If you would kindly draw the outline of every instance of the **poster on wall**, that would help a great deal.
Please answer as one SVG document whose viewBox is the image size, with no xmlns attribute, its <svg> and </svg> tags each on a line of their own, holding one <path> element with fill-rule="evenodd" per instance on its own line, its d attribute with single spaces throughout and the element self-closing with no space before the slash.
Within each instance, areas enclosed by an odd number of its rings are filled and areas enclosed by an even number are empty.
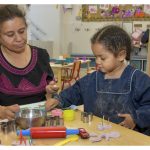
<svg viewBox="0 0 150 150">
<path fill-rule="evenodd" d="M 82 5 L 82 21 L 150 21 L 150 5 L 146 5 L 138 4 L 140 5 L 130 4 L 97 4 L 99 5 L 94 4 L 91 4 L 87 5 Z"/>
</svg>

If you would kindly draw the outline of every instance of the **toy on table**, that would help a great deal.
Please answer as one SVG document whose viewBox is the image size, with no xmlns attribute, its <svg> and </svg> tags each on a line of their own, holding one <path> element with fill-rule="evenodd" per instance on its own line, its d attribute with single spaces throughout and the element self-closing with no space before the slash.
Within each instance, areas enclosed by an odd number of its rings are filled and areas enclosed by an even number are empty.
<svg viewBox="0 0 150 150">
<path fill-rule="evenodd" d="M 101 124 L 98 125 L 98 129 L 100 130 L 104 130 L 112 128 L 111 124 L 109 122 L 109 117 L 108 120 L 108 124 L 105 124 L 104 121 L 104 114 L 102 120 Z"/>
<path fill-rule="evenodd" d="M 108 142 L 110 139 L 111 138 L 116 138 L 120 137 L 120 133 L 115 131 L 108 133 L 103 133 L 99 135 L 95 133 L 91 133 L 90 135 L 90 139 L 89 140 L 94 143 L 94 142 L 98 142 L 102 140 L 102 139 L 106 139 Z"/>
<path fill-rule="evenodd" d="M 111 138 L 116 138 L 120 137 L 120 133 L 115 131 L 108 133 L 104 133 L 97 135 L 99 134 L 94 133 L 90 133 L 89 136 L 90 138 L 88 139 L 92 142 L 98 142 L 102 140 L 102 139 L 106 139 L 107 141 Z M 111 125 L 109 122 L 109 117 L 108 120 L 108 124 L 105 124 L 104 121 L 104 114 L 102 120 L 101 124 L 98 125 L 98 129 L 101 130 L 106 130 L 107 128 L 107 130 L 113 127 Z"/>
<path fill-rule="evenodd" d="M 32 146 L 33 145 L 31 141 L 31 140 L 26 139 L 26 143 L 22 142 L 21 145 L 19 140 L 13 141 L 11 145 L 14 146 Z"/>
<path fill-rule="evenodd" d="M 46 120 L 46 126 L 63 126 L 64 124 L 64 120 L 67 121 L 71 121 L 75 119 L 75 110 L 77 110 L 77 106 L 76 105 L 72 105 L 68 107 L 63 109 L 64 110 L 56 108 L 52 110 L 51 110 L 49 115 L 47 115 Z"/>
<path fill-rule="evenodd" d="M 83 128 L 79 128 L 79 134 L 82 139 L 86 139 L 90 137 L 88 132 Z"/>
<path fill-rule="evenodd" d="M 70 142 L 76 141 L 80 138 L 79 137 L 78 135 L 72 135 L 66 139 L 54 144 L 54 146 L 62 146 Z"/>
<path fill-rule="evenodd" d="M 79 134 L 79 129 L 68 129 L 64 127 L 31 127 L 30 129 L 24 130 L 19 130 L 17 131 L 17 135 L 21 134 L 19 133 L 22 132 L 22 135 L 25 136 L 29 136 L 34 139 L 35 137 L 35 139 L 38 138 L 64 138 L 68 135 Z"/>
<path fill-rule="evenodd" d="M 40 138 L 64 138 L 68 135 L 78 135 L 82 138 L 85 139 L 89 138 L 89 134 L 88 133 L 84 128 L 72 129 L 68 129 L 65 127 L 32 127 L 32 128 L 25 130 L 17 130 L 17 135 L 20 135 L 20 131 L 22 135 L 25 136 L 29 136 L 34 139 L 35 137 L 35 139 Z"/>
<path fill-rule="evenodd" d="M 60 109 L 53 109 L 51 112 L 51 116 L 55 117 L 56 116 L 62 117 L 63 111 Z"/>
<path fill-rule="evenodd" d="M 64 124 L 63 115 L 63 111 L 60 109 L 54 108 L 56 109 L 54 109 L 49 112 L 51 113 L 47 115 L 46 118 L 46 126 L 63 126 Z"/>
<path fill-rule="evenodd" d="M 20 141 L 20 145 L 21 145 L 23 141 L 26 146 L 26 138 L 22 135 L 22 131 L 20 131 L 19 139 Z"/>
<path fill-rule="evenodd" d="M 91 112 L 81 112 L 81 121 L 83 121 L 85 123 L 90 123 L 92 121 L 93 117 L 93 113 Z"/>
<path fill-rule="evenodd" d="M 64 121 L 62 117 L 56 116 L 47 116 L 46 119 L 46 124 L 47 128 L 49 126 L 64 126 Z"/>
<path fill-rule="evenodd" d="M 32 145 L 32 141 L 30 137 L 28 137 L 30 136 L 26 137 L 22 135 L 22 131 L 21 130 L 19 136 L 17 140 L 12 142 L 12 145 L 15 146 L 31 146 Z"/>
<path fill-rule="evenodd" d="M 63 117 L 65 121 L 73 121 L 75 118 L 75 111 L 71 109 L 66 109 L 68 110 L 64 110 L 63 113 Z"/>
</svg>

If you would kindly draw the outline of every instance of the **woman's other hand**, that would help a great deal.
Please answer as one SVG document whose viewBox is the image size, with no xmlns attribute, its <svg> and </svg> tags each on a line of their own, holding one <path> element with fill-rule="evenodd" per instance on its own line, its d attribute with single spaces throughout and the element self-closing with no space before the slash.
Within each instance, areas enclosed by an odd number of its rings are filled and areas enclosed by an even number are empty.
<svg viewBox="0 0 150 150">
<path fill-rule="evenodd" d="M 48 111 L 56 107 L 59 103 L 59 101 L 53 98 L 52 98 L 48 100 L 47 100 L 45 104 L 45 108 L 47 112 Z"/>
<path fill-rule="evenodd" d="M 46 90 L 47 94 L 49 94 L 58 93 L 56 92 L 60 89 L 59 88 L 56 84 L 56 81 L 52 81 L 46 86 Z"/>
<path fill-rule="evenodd" d="M 13 120 L 15 117 L 15 113 L 17 113 L 20 109 L 19 105 L 17 104 L 9 106 L 0 106 L 0 118 L 3 119 Z"/>
</svg>

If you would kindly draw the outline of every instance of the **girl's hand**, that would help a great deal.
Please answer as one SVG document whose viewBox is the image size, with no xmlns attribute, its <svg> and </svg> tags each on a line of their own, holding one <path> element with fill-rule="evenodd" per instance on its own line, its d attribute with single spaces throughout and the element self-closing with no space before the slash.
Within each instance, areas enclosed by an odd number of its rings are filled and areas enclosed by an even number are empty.
<svg viewBox="0 0 150 150">
<path fill-rule="evenodd" d="M 124 119 L 125 120 L 121 122 L 120 125 L 130 129 L 134 129 L 136 125 L 130 114 L 118 114 L 119 117 L 123 117 Z"/>
<path fill-rule="evenodd" d="M 19 111 L 20 109 L 19 105 L 17 104 L 9 106 L 0 106 L 0 118 L 3 119 L 13 120 L 15 117 L 15 113 Z"/>
<path fill-rule="evenodd" d="M 59 101 L 53 98 L 52 98 L 48 100 L 47 100 L 45 104 L 45 107 L 46 111 L 52 110 L 51 109 L 56 107 L 59 103 Z"/>
</svg>

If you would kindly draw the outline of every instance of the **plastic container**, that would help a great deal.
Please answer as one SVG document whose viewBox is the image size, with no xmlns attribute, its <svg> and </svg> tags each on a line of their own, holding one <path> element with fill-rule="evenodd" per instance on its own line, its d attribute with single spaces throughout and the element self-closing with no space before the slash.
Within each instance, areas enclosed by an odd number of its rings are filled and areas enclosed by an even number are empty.
<svg viewBox="0 0 150 150">
<path fill-rule="evenodd" d="M 71 109 L 69 110 L 64 110 L 63 113 L 63 117 L 65 121 L 73 121 L 75 118 L 75 111 Z"/>
</svg>

